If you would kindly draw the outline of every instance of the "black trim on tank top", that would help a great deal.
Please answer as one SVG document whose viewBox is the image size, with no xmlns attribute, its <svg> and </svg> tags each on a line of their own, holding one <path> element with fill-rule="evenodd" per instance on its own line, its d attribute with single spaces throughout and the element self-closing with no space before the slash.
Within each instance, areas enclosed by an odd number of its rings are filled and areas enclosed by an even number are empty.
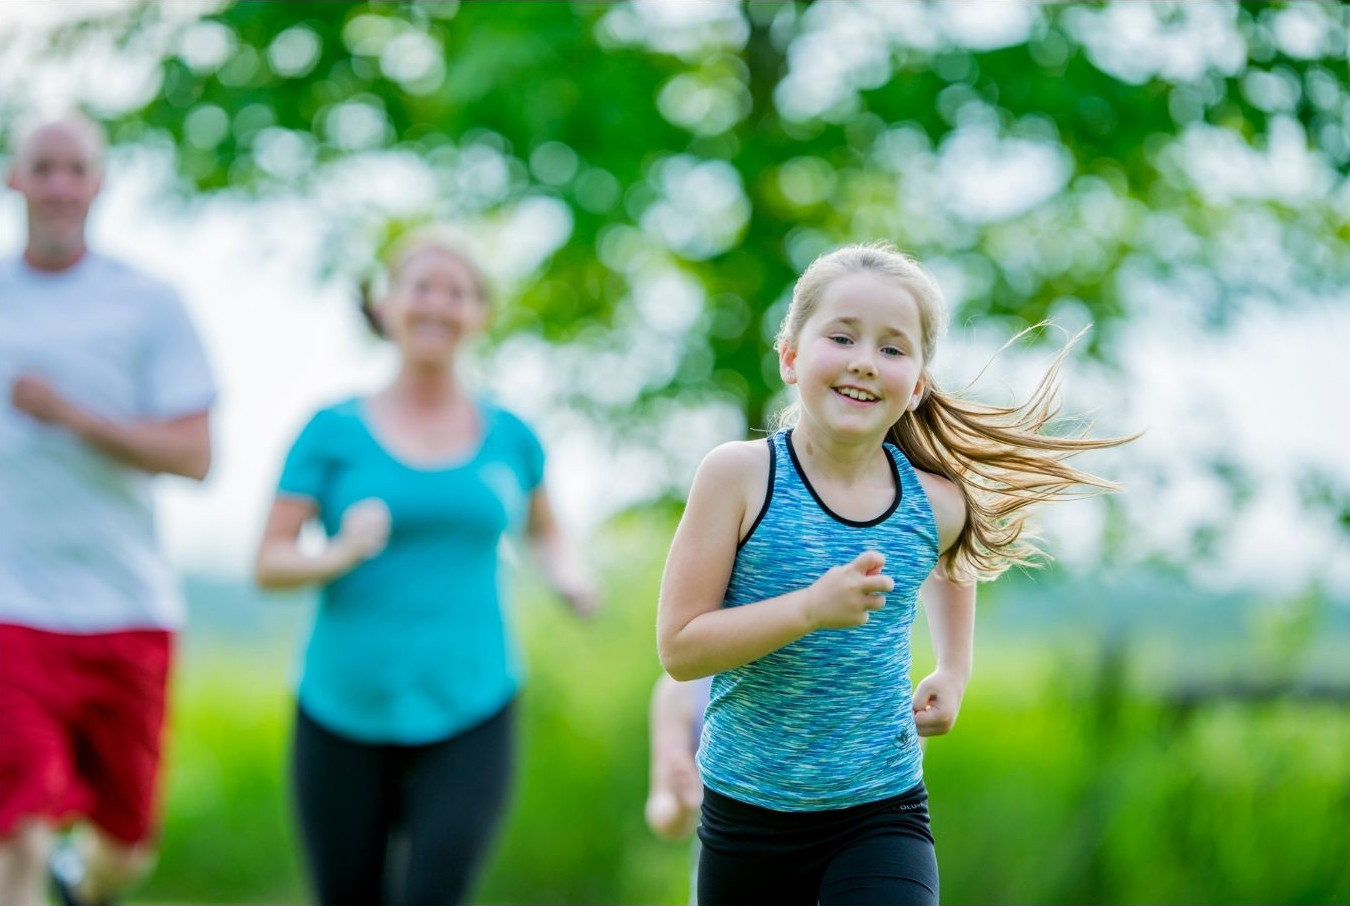
<svg viewBox="0 0 1350 906">
<path fill-rule="evenodd" d="M 857 521 L 846 518 L 833 511 L 822 499 L 805 474 L 792 442 L 792 429 L 787 429 L 785 443 L 792 462 L 803 484 L 822 510 L 832 518 L 841 523 L 853 527 L 869 527 L 879 525 L 893 515 L 901 503 L 903 495 L 903 487 L 898 468 L 894 457 L 883 443 L 883 450 L 890 468 L 895 487 L 895 496 L 889 508 L 879 516 L 865 521 Z"/>
<path fill-rule="evenodd" d="M 769 469 L 765 499 L 757 516 L 743 538 L 739 541 L 737 547 L 738 551 L 748 542 L 768 512 L 773 495 L 775 480 L 777 455 L 772 435 L 765 439 L 769 449 Z"/>
</svg>

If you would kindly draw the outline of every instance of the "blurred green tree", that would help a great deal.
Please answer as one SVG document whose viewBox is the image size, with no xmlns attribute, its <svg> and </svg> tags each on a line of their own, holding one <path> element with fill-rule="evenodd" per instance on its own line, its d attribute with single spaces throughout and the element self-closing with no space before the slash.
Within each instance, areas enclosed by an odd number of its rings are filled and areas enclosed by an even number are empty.
<svg viewBox="0 0 1350 906">
<path fill-rule="evenodd" d="M 1074 308 L 1097 323 L 1092 352 L 1108 355 L 1114 328 L 1161 284 L 1184 283 L 1186 316 L 1223 322 L 1253 295 L 1280 299 L 1343 284 L 1350 270 L 1350 225 L 1343 200 L 1349 153 L 1345 7 L 1328 4 L 1006 5 L 961 9 L 925 4 L 752 2 L 740 4 L 387 2 L 231 3 L 195 14 L 142 2 L 66 30 L 50 52 L 78 53 L 91 32 L 111 33 L 127 48 L 159 50 L 156 83 L 140 104 L 116 113 L 117 142 L 171 138 L 185 185 L 197 192 L 317 193 L 351 157 L 395 154 L 426 169 L 436 191 L 410 219 L 485 217 L 534 200 L 559 204 L 562 226 L 538 269 L 545 278 L 519 282 L 497 330 L 536 332 L 551 341 L 625 342 L 628 330 L 656 328 L 678 340 L 679 352 L 610 405 L 626 414 L 655 397 L 714 397 L 736 402 L 751 427 L 762 425 L 775 385 L 771 340 L 779 304 L 802 266 L 822 248 L 848 239 L 887 237 L 932 263 L 952 289 L 961 318 L 993 316 L 1024 325 Z M 368 227 L 372 212 L 352 209 L 333 228 Z"/>
<path fill-rule="evenodd" d="M 187 194 L 299 195 L 324 211 L 326 273 L 356 278 L 368 270 L 380 244 L 417 221 L 454 220 L 478 234 L 515 237 L 494 256 L 505 290 L 493 334 L 506 351 L 549 349 L 557 401 L 617 433 L 650 427 L 679 407 L 717 406 L 747 431 L 765 426 L 779 386 L 772 337 L 794 278 L 816 253 L 841 241 L 888 238 L 929 263 L 949 290 L 957 318 L 1012 330 L 1051 317 L 1070 326 L 1093 321 L 1089 352 L 1108 365 L 1116 360 L 1119 328 L 1130 319 L 1221 326 L 1256 305 L 1290 305 L 1341 290 L 1350 278 L 1350 78 L 1346 64 L 1350 6 L 1316 3 L 945 4 L 914 2 L 414 2 L 162 4 L 135 1 L 59 30 L 45 55 L 73 60 L 109 39 L 128 60 L 156 62 L 138 99 L 104 111 L 116 142 L 159 144 L 170 148 Z M 0 115 L 22 105 L 18 91 L 0 99 Z M 376 188 L 402 178 L 397 202 Z M 1234 506 L 1241 505 L 1241 481 L 1230 483 Z"/>
</svg>

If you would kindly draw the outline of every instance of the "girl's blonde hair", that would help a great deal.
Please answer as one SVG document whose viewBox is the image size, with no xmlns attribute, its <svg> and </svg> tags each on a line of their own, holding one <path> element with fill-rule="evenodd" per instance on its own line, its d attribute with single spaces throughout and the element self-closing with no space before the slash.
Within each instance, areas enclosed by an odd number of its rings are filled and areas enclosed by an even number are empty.
<svg viewBox="0 0 1350 906">
<path fill-rule="evenodd" d="M 1063 460 L 1083 451 L 1117 446 L 1134 438 L 1089 438 L 1083 433 L 1064 436 L 1046 433 L 1059 414 L 1058 374 L 1077 337 L 1069 339 L 1026 402 L 1006 407 L 985 405 L 939 389 L 930 371 L 938 339 L 948 326 L 946 304 L 936 281 L 914 258 L 883 242 L 845 246 L 816 258 L 798 280 L 775 343 L 780 351 L 793 345 L 830 284 L 841 277 L 865 271 L 905 287 L 918 303 L 922 333 L 923 372 L 927 384 L 916 410 L 905 412 L 889 430 L 886 439 L 898 446 L 915 467 L 953 480 L 966 502 L 966 521 L 956 541 L 942 557 L 942 569 L 955 581 L 990 580 L 1012 566 L 1038 566 L 1045 557 L 1029 527 L 1027 508 L 1034 504 L 1119 490 L 1113 482 L 1067 465 Z M 780 425 L 795 422 L 797 409 L 793 405 L 780 416 Z"/>
<path fill-rule="evenodd" d="M 376 300 L 396 284 L 402 271 L 412 258 L 426 251 L 434 251 L 459 261 L 473 277 L 480 301 L 487 305 L 490 299 L 489 289 L 483 271 L 455 234 L 444 228 L 434 227 L 423 227 L 404 234 L 391 243 L 383 256 L 383 270 L 378 279 L 367 278 L 358 285 L 360 311 L 372 331 L 382 337 L 386 334 L 376 311 Z"/>
</svg>

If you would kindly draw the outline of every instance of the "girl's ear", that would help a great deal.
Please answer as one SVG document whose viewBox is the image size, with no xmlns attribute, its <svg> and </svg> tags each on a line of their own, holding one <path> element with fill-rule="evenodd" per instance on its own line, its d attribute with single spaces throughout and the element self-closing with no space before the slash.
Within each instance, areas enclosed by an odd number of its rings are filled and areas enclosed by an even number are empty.
<svg viewBox="0 0 1350 906">
<path fill-rule="evenodd" d="M 791 385 L 797 382 L 795 371 L 795 362 L 797 355 L 796 348 L 788 343 L 779 348 L 780 376 L 784 383 Z"/>
<path fill-rule="evenodd" d="M 907 411 L 914 411 L 922 401 L 927 391 L 928 379 L 927 374 L 923 374 L 919 379 L 913 391 L 910 399 L 906 407 Z"/>
</svg>

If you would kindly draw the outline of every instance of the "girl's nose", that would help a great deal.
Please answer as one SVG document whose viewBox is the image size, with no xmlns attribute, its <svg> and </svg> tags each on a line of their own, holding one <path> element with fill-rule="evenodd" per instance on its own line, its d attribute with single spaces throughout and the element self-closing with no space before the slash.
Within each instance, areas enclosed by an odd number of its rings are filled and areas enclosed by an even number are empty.
<svg viewBox="0 0 1350 906">
<path fill-rule="evenodd" d="M 859 355 L 852 360 L 849 367 L 851 372 L 861 375 L 874 376 L 876 373 L 876 369 L 870 357 Z"/>
</svg>

